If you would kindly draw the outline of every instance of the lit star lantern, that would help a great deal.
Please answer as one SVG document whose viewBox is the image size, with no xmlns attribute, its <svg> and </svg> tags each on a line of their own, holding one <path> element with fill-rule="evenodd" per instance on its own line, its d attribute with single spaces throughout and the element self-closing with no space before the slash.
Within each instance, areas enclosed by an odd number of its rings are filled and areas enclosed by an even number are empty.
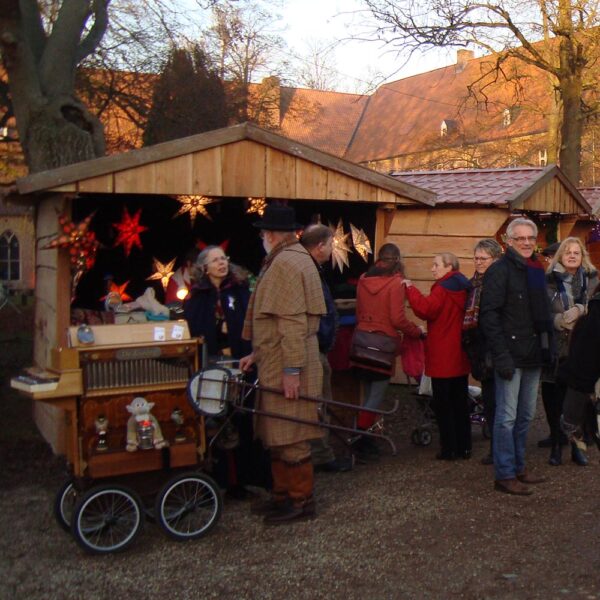
<svg viewBox="0 0 600 600">
<path fill-rule="evenodd" d="M 348 243 L 349 233 L 344 233 L 342 218 L 340 218 L 336 228 L 330 223 L 329 227 L 333 232 L 333 248 L 331 258 L 333 266 L 338 268 L 342 273 L 345 265 L 347 268 L 349 265 L 348 253 L 352 251 Z"/>
<path fill-rule="evenodd" d="M 372 254 L 372 250 L 370 242 L 368 238 L 363 229 L 359 229 L 351 223 L 350 225 L 352 237 L 352 241 L 355 249 L 365 262 L 368 262 L 368 254 Z"/>
<path fill-rule="evenodd" d="M 100 298 L 100 302 L 106 300 L 109 296 L 114 294 L 119 297 L 121 302 L 128 302 L 134 300 L 130 295 L 126 293 L 126 289 L 129 284 L 129 280 L 123 284 L 119 285 L 114 282 L 111 282 L 110 287 L 106 295 Z"/>
<path fill-rule="evenodd" d="M 192 227 L 194 225 L 197 214 L 200 213 L 209 220 L 212 221 L 212 219 L 206 208 L 206 205 L 218 202 L 218 199 L 208 197 L 200 195 L 180 195 L 175 198 L 182 205 L 177 213 L 172 217 L 174 218 L 187 212 L 190 216 Z"/>
<path fill-rule="evenodd" d="M 78 224 L 73 223 L 66 214 L 61 214 L 58 218 L 60 229 L 61 230 L 57 237 L 49 242 L 44 248 L 51 249 L 61 248 L 68 249 L 72 276 L 71 302 L 75 297 L 75 291 L 80 279 L 84 273 L 92 268 L 95 262 L 97 252 L 99 245 L 94 233 L 89 228 L 94 212 Z"/>
<path fill-rule="evenodd" d="M 142 209 L 139 209 L 133 216 L 129 214 L 128 209 L 124 207 L 122 219 L 120 223 L 113 223 L 113 227 L 119 232 L 116 240 L 114 246 L 123 245 L 126 256 L 129 256 L 131 250 L 134 245 L 142 249 L 140 234 L 149 228 L 139 224 Z"/>
<path fill-rule="evenodd" d="M 169 280 L 174 274 L 173 268 L 177 259 L 174 259 L 168 263 L 164 264 L 155 258 L 153 258 L 153 266 L 155 271 L 152 275 L 147 278 L 147 280 L 160 280 L 164 290 L 166 290 Z"/>
<path fill-rule="evenodd" d="M 247 214 L 255 213 L 262 217 L 267 206 L 266 199 L 262 198 L 249 197 L 248 199 L 249 205 L 246 211 Z"/>
</svg>

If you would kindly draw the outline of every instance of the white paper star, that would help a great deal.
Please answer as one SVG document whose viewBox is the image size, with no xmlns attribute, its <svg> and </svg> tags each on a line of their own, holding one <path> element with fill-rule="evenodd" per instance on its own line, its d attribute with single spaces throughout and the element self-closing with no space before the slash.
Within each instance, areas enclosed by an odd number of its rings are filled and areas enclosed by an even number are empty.
<svg viewBox="0 0 600 600">
<path fill-rule="evenodd" d="M 337 267 L 343 273 L 344 266 L 349 267 L 348 253 L 352 251 L 348 243 L 349 233 L 344 233 L 343 223 L 340 217 L 336 228 L 330 222 L 329 227 L 334 232 L 333 243 L 333 249 L 331 257 L 333 268 Z"/>
<path fill-rule="evenodd" d="M 372 250 L 370 242 L 368 238 L 363 229 L 359 229 L 351 223 L 350 225 L 352 236 L 352 240 L 354 247 L 358 254 L 362 257 L 365 262 L 368 262 L 368 254 L 372 254 Z"/>
</svg>

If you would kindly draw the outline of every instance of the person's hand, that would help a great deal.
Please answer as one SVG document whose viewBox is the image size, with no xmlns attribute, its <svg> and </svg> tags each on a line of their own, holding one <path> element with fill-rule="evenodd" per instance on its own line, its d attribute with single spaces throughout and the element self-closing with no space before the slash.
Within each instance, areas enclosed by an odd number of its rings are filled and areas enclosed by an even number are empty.
<svg viewBox="0 0 600 600">
<path fill-rule="evenodd" d="M 239 361 L 239 367 L 243 372 L 247 372 L 251 369 L 255 362 L 255 358 L 254 353 L 253 353 L 241 358 Z"/>
<path fill-rule="evenodd" d="M 411 280 L 409 279 L 405 279 L 404 278 L 403 283 L 407 288 L 412 286 L 413 284 Z"/>
<path fill-rule="evenodd" d="M 568 324 L 573 323 L 583 315 L 584 309 L 583 305 L 579 304 L 575 304 L 573 307 L 567 310 L 563 314 L 563 318 L 564 322 Z"/>
<path fill-rule="evenodd" d="M 299 399 L 300 379 L 300 374 L 295 374 L 283 373 L 282 381 L 284 393 L 285 398 L 292 399 Z"/>
<path fill-rule="evenodd" d="M 506 368 L 501 368 L 497 370 L 500 377 L 504 380 L 508 381 L 512 380 L 513 377 L 515 373 L 515 369 L 514 368 L 504 367 Z"/>
</svg>

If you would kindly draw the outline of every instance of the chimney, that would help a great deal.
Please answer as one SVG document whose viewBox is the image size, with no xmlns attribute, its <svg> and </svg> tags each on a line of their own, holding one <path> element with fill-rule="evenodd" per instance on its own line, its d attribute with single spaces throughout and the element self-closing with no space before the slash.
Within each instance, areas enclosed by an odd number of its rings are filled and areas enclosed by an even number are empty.
<svg viewBox="0 0 600 600">
<path fill-rule="evenodd" d="M 474 51 L 465 49 L 458 49 L 457 51 L 456 66 L 464 68 L 465 64 L 474 58 Z"/>
</svg>

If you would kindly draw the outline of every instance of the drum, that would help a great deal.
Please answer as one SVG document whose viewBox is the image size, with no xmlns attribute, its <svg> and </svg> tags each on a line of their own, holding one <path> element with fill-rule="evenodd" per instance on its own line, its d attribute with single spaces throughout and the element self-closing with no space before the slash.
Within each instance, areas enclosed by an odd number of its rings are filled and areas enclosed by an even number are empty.
<svg viewBox="0 0 600 600">
<path fill-rule="evenodd" d="M 231 369 L 220 367 L 213 367 L 198 372 L 189 381 L 187 390 L 188 394 L 188 399 L 196 412 L 205 416 L 216 417 L 224 415 L 227 411 L 229 405 L 236 403 L 241 393 L 240 383 L 243 377 L 242 371 L 238 369 Z"/>
</svg>

